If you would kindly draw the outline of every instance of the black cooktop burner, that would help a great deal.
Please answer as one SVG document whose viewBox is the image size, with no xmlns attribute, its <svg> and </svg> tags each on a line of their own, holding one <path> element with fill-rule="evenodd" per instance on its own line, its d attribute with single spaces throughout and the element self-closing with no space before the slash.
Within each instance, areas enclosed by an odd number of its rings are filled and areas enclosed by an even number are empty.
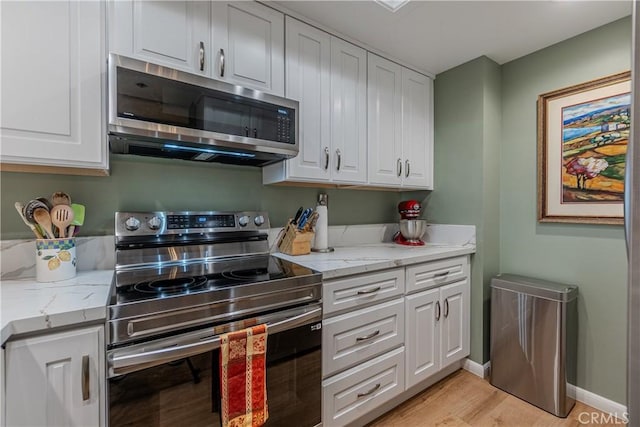
<svg viewBox="0 0 640 427">
<path fill-rule="evenodd" d="M 207 282 L 207 277 L 203 276 L 193 277 L 170 278 L 160 279 L 138 283 L 133 286 L 133 290 L 144 293 L 158 294 L 163 295 L 170 295 L 174 294 L 187 293 L 191 291 L 202 289 Z"/>
<path fill-rule="evenodd" d="M 194 294 L 231 287 L 262 283 L 289 277 L 296 277 L 286 261 L 266 255 L 260 256 L 217 260 L 212 262 L 194 263 L 189 263 L 182 266 L 164 266 L 146 269 L 135 269 L 129 272 L 118 272 L 116 278 L 121 283 L 114 296 L 117 303 L 125 303 Z"/>
</svg>

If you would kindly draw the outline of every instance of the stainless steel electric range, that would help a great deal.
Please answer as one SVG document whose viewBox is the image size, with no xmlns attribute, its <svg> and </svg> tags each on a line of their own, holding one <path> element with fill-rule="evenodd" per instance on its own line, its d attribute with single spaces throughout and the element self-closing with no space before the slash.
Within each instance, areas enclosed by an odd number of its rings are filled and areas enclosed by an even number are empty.
<svg viewBox="0 0 640 427">
<path fill-rule="evenodd" d="M 269 255 L 268 240 L 269 219 L 266 212 L 186 212 L 116 212 L 116 266 L 108 310 L 107 329 L 107 355 L 109 386 L 109 425 L 114 426 L 137 425 L 152 426 L 198 425 L 220 426 L 219 346 L 220 334 L 264 323 L 268 324 L 267 361 L 267 391 L 269 418 L 266 425 L 314 426 L 320 424 L 321 403 L 321 273 Z"/>
</svg>

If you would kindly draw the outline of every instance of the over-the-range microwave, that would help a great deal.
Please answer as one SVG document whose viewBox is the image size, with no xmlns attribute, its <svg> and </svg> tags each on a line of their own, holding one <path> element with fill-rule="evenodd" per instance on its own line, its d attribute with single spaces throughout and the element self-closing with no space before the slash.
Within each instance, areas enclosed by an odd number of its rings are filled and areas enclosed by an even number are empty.
<svg viewBox="0 0 640 427">
<path fill-rule="evenodd" d="M 298 102 L 292 100 L 182 71 L 111 53 L 109 57 L 108 74 L 108 130 L 111 151 L 115 153 L 260 166 L 296 156 L 298 152 Z"/>
</svg>

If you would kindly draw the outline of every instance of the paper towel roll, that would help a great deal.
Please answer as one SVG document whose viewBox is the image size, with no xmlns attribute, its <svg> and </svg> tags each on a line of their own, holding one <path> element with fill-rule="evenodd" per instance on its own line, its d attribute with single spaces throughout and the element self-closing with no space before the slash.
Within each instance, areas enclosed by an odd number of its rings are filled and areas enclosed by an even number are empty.
<svg viewBox="0 0 640 427">
<path fill-rule="evenodd" d="M 323 250 L 328 248 L 328 213 L 327 206 L 319 205 L 316 207 L 316 211 L 318 214 L 318 218 L 315 227 L 315 237 L 314 244 L 313 248 L 317 250 Z"/>
</svg>

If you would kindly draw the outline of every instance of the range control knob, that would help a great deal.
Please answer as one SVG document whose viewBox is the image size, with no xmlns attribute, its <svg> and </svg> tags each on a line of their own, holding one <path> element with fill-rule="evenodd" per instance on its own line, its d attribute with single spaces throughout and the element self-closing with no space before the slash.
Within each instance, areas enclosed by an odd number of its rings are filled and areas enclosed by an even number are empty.
<svg viewBox="0 0 640 427">
<path fill-rule="evenodd" d="M 150 218 L 147 222 L 148 227 L 152 230 L 157 230 L 161 228 L 162 224 L 162 219 L 156 216 Z"/>
<path fill-rule="evenodd" d="M 141 222 L 137 218 L 132 216 L 125 220 L 125 226 L 127 230 L 132 231 L 139 229 Z"/>
<path fill-rule="evenodd" d="M 255 225 L 259 227 L 259 226 L 263 225 L 265 221 L 263 216 L 261 215 L 259 215 L 255 217 L 254 220 Z"/>
<path fill-rule="evenodd" d="M 249 217 L 245 215 L 245 216 L 240 217 L 238 220 L 238 224 L 242 227 L 244 227 L 248 225 L 249 221 Z"/>
</svg>

